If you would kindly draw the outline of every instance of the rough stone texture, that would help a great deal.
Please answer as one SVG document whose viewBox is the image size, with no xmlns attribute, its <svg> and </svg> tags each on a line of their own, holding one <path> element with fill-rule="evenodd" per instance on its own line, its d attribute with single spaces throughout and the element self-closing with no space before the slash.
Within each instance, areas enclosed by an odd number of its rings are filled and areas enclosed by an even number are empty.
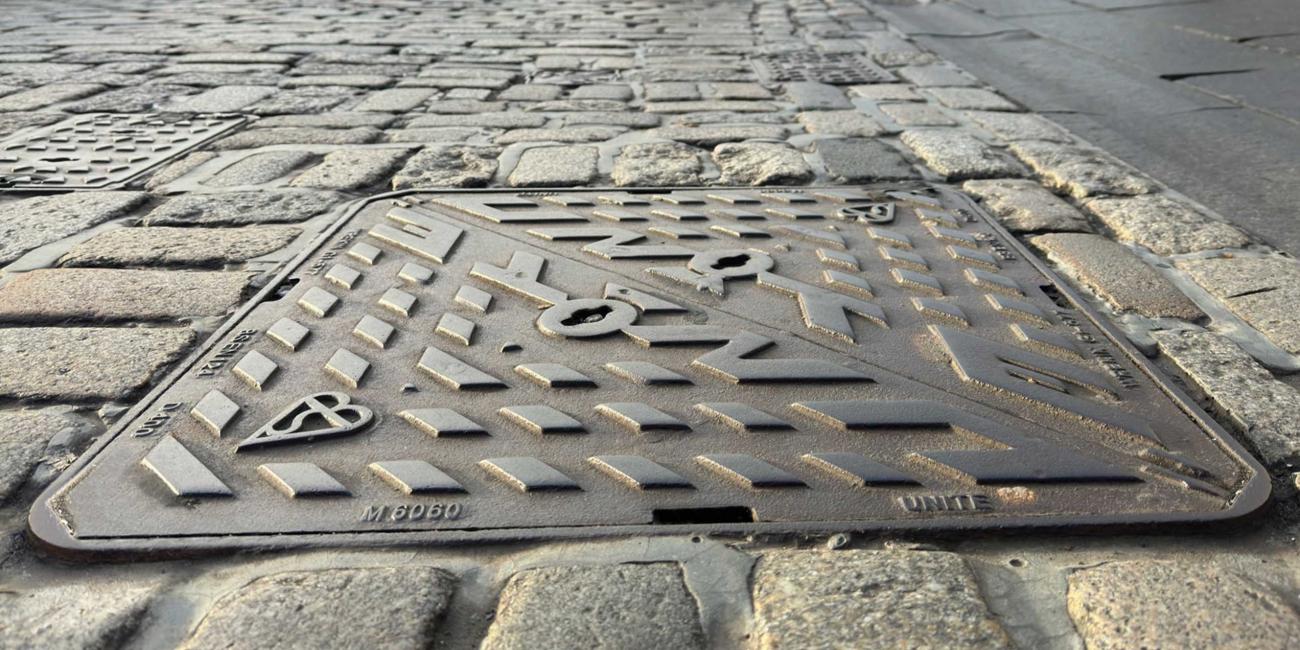
<svg viewBox="0 0 1300 650">
<path fill-rule="evenodd" d="M 388 142 L 413 143 L 463 142 L 484 134 L 499 133 L 499 130 L 486 130 L 478 128 L 464 127 L 437 127 L 433 128 L 410 128 L 392 131 L 387 133 L 384 139 Z"/>
<path fill-rule="evenodd" d="M 327 211 L 342 199 L 333 193 L 286 190 L 262 190 L 264 191 L 232 192 L 213 194 L 193 194 L 176 197 L 151 211 L 144 219 L 145 225 L 242 225 L 246 224 L 300 222 Z"/>
<path fill-rule="evenodd" d="M 611 176 L 617 186 L 632 186 L 663 187 L 697 185 L 702 182 L 701 175 L 703 167 L 698 150 L 687 145 L 674 143 L 644 143 L 623 147 L 615 161 Z"/>
<path fill-rule="evenodd" d="M 994 92 L 979 88 L 971 88 L 953 87 L 951 88 L 926 88 L 922 92 L 935 98 L 944 106 L 956 109 L 1000 111 L 1015 111 L 1019 109 L 1016 105 Z"/>
<path fill-rule="evenodd" d="M 104 90 L 105 86 L 97 84 L 57 84 L 34 88 L 7 95 L 0 99 L 0 112 L 7 111 L 30 111 L 40 109 L 61 102 L 82 98 Z"/>
<path fill-rule="evenodd" d="M 1225 337 L 1207 331 L 1190 330 L 1156 332 L 1152 333 L 1160 348 L 1213 402 L 1219 411 L 1228 416 L 1250 442 L 1262 461 L 1274 467 L 1295 464 L 1300 458 L 1300 392 L 1275 378 L 1249 355 Z"/>
<path fill-rule="evenodd" d="M 929 104 L 912 103 L 904 104 L 887 104 L 881 105 L 881 111 L 892 119 L 900 126 L 906 127 L 915 126 L 954 126 L 958 124 L 957 120 L 939 108 Z"/>
<path fill-rule="evenodd" d="M 1152 180 L 1100 150 L 1077 146 L 1046 142 L 1021 142 L 1011 145 L 1011 151 L 1028 165 L 1054 189 L 1081 199 L 1101 195 L 1138 195 L 1155 191 L 1159 188 Z"/>
<path fill-rule="evenodd" d="M 36 648 L 98 650 L 118 647 L 131 636 L 144 616 L 148 605 L 157 587 L 134 584 L 103 584 L 88 583 L 30 589 L 0 589 L 0 649 L 11 650 Z"/>
<path fill-rule="evenodd" d="M 813 146 L 814 151 L 820 155 L 828 173 L 838 181 L 846 183 L 913 178 L 918 175 L 912 167 L 899 153 L 880 141 L 856 138 L 818 139 Z"/>
<path fill-rule="evenodd" d="M 376 141 L 381 135 L 380 131 L 372 127 L 360 127 L 341 129 L 310 127 L 273 127 L 271 128 L 255 128 L 239 132 L 217 141 L 211 148 L 222 150 L 246 149 L 272 145 L 295 144 L 330 144 L 334 145 L 370 143 Z"/>
<path fill-rule="evenodd" d="M 1039 235 L 1029 241 L 1042 251 L 1070 277 L 1091 289 L 1118 311 L 1132 311 L 1151 318 L 1168 317 L 1195 320 L 1204 315 L 1196 305 L 1155 269 L 1145 263 L 1122 245 L 1093 234 L 1069 233 Z"/>
<path fill-rule="evenodd" d="M 596 176 L 599 149 L 589 146 L 535 147 L 523 152 L 515 168 L 510 174 L 508 180 L 511 186 L 520 187 L 572 186 L 586 184 Z"/>
<path fill-rule="evenodd" d="M 1170 255 L 1222 248 L 1232 248 L 1246 245 L 1251 241 L 1246 234 L 1225 222 L 1211 216 L 1186 201 L 1163 195 L 1150 194 L 1134 197 L 1099 198 L 1086 202 L 1084 207 L 1114 232 L 1119 240 L 1143 246 L 1160 255 Z"/>
<path fill-rule="evenodd" d="M 296 127 L 342 129 L 361 127 L 368 127 L 383 128 L 394 122 L 395 116 L 374 113 L 354 112 L 340 112 L 338 113 L 280 115 L 262 118 L 257 121 L 258 128 L 282 127 Z"/>
<path fill-rule="evenodd" d="M 491 181 L 497 170 L 497 160 L 500 150 L 493 147 L 461 145 L 426 146 L 407 160 L 404 165 L 392 178 L 393 190 L 447 187 L 484 187 Z"/>
<path fill-rule="evenodd" d="M 625 128 L 609 126 L 579 126 L 573 127 L 550 129 L 518 129 L 510 131 L 496 137 L 494 141 L 498 144 L 509 144 L 525 142 L 558 142 L 567 143 L 604 141 L 615 137 L 624 132 Z"/>
<path fill-rule="evenodd" d="M 223 314 L 240 301 L 244 290 L 252 276 L 244 272 L 189 272 L 106 269 L 39 269 L 22 274 L 0 288 L 0 320 L 15 322 L 44 322 L 78 319 L 102 321 L 113 320 L 159 320 Z"/>
<path fill-rule="evenodd" d="M 667 126 L 652 130 L 649 135 L 704 147 L 713 147 L 719 144 L 752 139 L 784 139 L 791 128 L 781 125 L 754 124 L 750 125 L 720 125 L 684 126 Z"/>
<path fill-rule="evenodd" d="M 387 180 L 393 171 L 412 150 L 403 148 L 388 149 L 340 150 L 327 154 L 320 163 L 297 176 L 290 184 L 296 187 L 342 190 L 356 190 L 380 184 Z"/>
<path fill-rule="evenodd" d="M 1289 602 L 1268 587 L 1235 574 L 1220 565 L 1204 562 L 1119 561 L 1076 571 L 1069 576 L 1068 611 L 1089 650 L 1103 650 L 1127 648 L 1181 648 L 1189 650 L 1228 648 L 1249 648 L 1259 650 L 1293 648 L 1300 635 L 1300 621 Z"/>
<path fill-rule="evenodd" d="M 798 113 L 797 118 L 809 133 L 865 137 L 874 137 L 883 134 L 885 130 L 880 124 L 866 115 L 855 110 L 837 110 L 833 111 L 815 111 Z"/>
<path fill-rule="evenodd" d="M 794 104 L 796 108 L 803 110 L 832 110 L 853 108 L 843 91 L 835 86 L 817 82 L 804 81 L 802 82 L 788 82 L 783 85 L 784 93 L 787 99 Z"/>
<path fill-rule="evenodd" d="M 67 407 L 50 407 L 44 409 L 0 412 L 0 505 L 4 504 L 21 487 L 43 455 L 50 440 L 61 431 L 80 426 L 67 418 Z"/>
<path fill-rule="evenodd" d="M 818 552 L 798 551 L 765 553 L 755 566 L 752 582 L 755 611 L 755 647 L 767 650 L 782 648 L 1010 648 L 1010 641 L 999 623 L 992 617 L 983 601 L 973 575 L 960 557 L 951 553 L 856 551 Z"/>
<path fill-rule="evenodd" d="M 0 328 L 0 395 L 17 399 L 104 400 L 125 398 L 148 383 L 158 370 L 179 358 L 193 341 L 196 335 L 188 328 L 49 328 Z"/>
<path fill-rule="evenodd" d="M 269 151 L 248 156 L 233 163 L 203 181 L 203 184 L 213 187 L 226 187 L 264 184 L 289 174 L 295 169 L 304 165 L 315 158 L 314 154 L 301 151 Z"/>
<path fill-rule="evenodd" d="M 219 229 L 162 227 L 119 228 L 102 233 L 76 246 L 59 260 L 60 266 L 79 267 L 166 266 L 216 266 L 250 259 L 271 253 L 287 245 L 302 232 L 300 228 L 284 226 Z"/>
<path fill-rule="evenodd" d="M 151 190 L 157 189 L 182 177 L 206 163 L 218 157 L 215 152 L 201 151 L 194 151 L 156 171 L 145 183 L 145 188 Z"/>
<path fill-rule="evenodd" d="M 973 180 L 963 183 L 962 188 L 965 192 L 979 198 L 985 207 L 999 219 L 1003 225 L 1013 232 L 1037 232 L 1044 231 L 1087 232 L 1091 230 L 1084 216 L 1073 206 L 1057 197 L 1034 181 L 1019 179 L 998 179 L 994 180 Z"/>
<path fill-rule="evenodd" d="M 878 102 L 892 101 L 902 102 L 925 101 L 911 84 L 895 84 L 875 84 L 851 86 L 848 91 L 850 96 L 863 98 Z"/>
<path fill-rule="evenodd" d="M 207 90 L 198 94 L 184 98 L 163 109 L 170 111 L 207 112 L 231 112 L 240 110 L 269 96 L 275 92 L 274 87 L 260 86 L 224 86 Z"/>
<path fill-rule="evenodd" d="M 947 130 L 932 130 L 920 131 L 905 131 L 901 137 L 903 143 L 913 150 L 931 169 L 950 180 L 960 180 L 976 178 L 988 178 L 1019 175 L 1019 168 L 1004 155 L 973 137 L 964 133 Z"/>
<path fill-rule="evenodd" d="M 503 128 L 534 128 L 543 126 L 546 122 L 546 116 L 519 112 L 496 112 L 494 113 L 478 113 L 459 115 L 424 115 L 416 117 L 408 124 L 408 128 L 457 127 L 471 126 L 478 127 Z"/>
<path fill-rule="evenodd" d="M 503 590 L 494 622 L 481 646 L 482 650 L 522 650 L 538 648 L 599 648 L 606 649 L 705 648 L 695 600 L 685 587 L 680 568 L 670 564 L 630 564 L 626 565 L 579 567 L 552 567 L 528 570 L 514 575 Z"/>
<path fill-rule="evenodd" d="M 993 111 L 965 111 L 965 115 L 978 125 L 1004 141 L 1009 142 L 1032 140 L 1067 143 L 1073 139 L 1062 129 L 1041 116 L 1024 113 L 1013 113 Z"/>
<path fill-rule="evenodd" d="M 190 638 L 181 647 L 187 649 L 255 647 L 271 649 L 306 648 L 355 648 L 370 647 L 423 649 L 429 647 L 441 617 L 454 592 L 456 580 L 450 573 L 430 567 L 401 567 L 287 572 L 260 578 L 221 598 L 201 621 Z"/>
<path fill-rule="evenodd" d="M 89 191 L 22 199 L 0 204 L 0 265 L 11 262 L 32 249 L 77 233 L 85 229 L 122 215 L 144 202 L 148 194 L 140 192 L 105 192 Z"/>
<path fill-rule="evenodd" d="M 792 185 L 806 182 L 814 176 L 799 150 L 784 144 L 768 143 L 728 143 L 717 146 L 713 151 L 712 158 L 721 170 L 723 183 L 749 185 Z"/>
<path fill-rule="evenodd" d="M 1300 353 L 1300 263 L 1291 258 L 1276 256 L 1233 256 L 1205 259 L 1185 259 L 1177 262 L 1177 267 L 1186 272 L 1212 295 L 1221 301 L 1235 314 L 1266 336 L 1279 347 L 1293 354 Z"/>
</svg>

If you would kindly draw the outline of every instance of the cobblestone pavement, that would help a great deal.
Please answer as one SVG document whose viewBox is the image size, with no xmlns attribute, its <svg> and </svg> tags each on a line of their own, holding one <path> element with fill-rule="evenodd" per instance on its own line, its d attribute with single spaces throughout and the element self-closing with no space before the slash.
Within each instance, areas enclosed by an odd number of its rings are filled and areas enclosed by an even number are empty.
<svg viewBox="0 0 1300 650">
<path fill-rule="evenodd" d="M 1300 448 L 1300 264 L 1224 218 L 1013 101 L 902 35 L 871 4 L 829 0 L 554 2 L 149 2 L 9 3 L 0 16 L 0 139 L 89 113 L 236 112 L 259 118 L 153 170 L 126 190 L 0 195 L 0 648 L 339 647 L 804 647 L 1285 648 L 1300 638 L 1295 464 Z M 278 268 L 339 216 L 347 201 L 388 190 L 410 188 L 843 184 L 915 178 L 957 184 L 1055 265 L 1266 464 L 1274 477 L 1274 506 L 1257 518 L 1220 527 L 1088 535 L 876 536 L 615 539 L 597 542 L 271 553 L 180 561 L 72 564 L 44 556 L 25 536 L 26 514 L 42 489 Z M 896 82 L 828 84 L 759 76 L 754 60 L 778 67 L 793 53 L 863 58 L 894 75 Z"/>
</svg>

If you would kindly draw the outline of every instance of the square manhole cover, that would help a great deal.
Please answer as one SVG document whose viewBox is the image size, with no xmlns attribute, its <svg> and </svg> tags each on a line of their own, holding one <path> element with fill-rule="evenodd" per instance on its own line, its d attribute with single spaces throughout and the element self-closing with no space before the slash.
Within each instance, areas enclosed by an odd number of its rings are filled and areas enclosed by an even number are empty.
<svg viewBox="0 0 1300 650">
<path fill-rule="evenodd" d="M 841 85 L 884 83 L 898 80 L 893 74 L 875 64 L 866 55 L 850 53 L 822 53 L 806 50 L 794 50 L 761 54 L 753 59 L 753 64 L 761 80 L 778 82 L 807 81 Z"/>
<path fill-rule="evenodd" d="M 1177 391 L 1154 377 L 1141 359 L 971 203 L 943 188 L 798 190 L 578 191 L 552 194 L 472 191 L 381 197 L 364 204 L 217 335 L 171 383 L 158 390 L 39 502 L 31 521 L 37 536 L 63 549 L 138 551 L 226 546 L 449 541 L 677 531 L 785 531 L 1052 526 L 1222 519 L 1254 510 L 1268 492 L 1257 465 Z"/>
<path fill-rule="evenodd" d="M 0 190 L 52 190 L 101 189 L 120 186 L 140 174 L 243 125 L 247 118 L 233 114 L 121 114 L 98 113 L 73 116 L 51 125 L 0 142 Z"/>
</svg>

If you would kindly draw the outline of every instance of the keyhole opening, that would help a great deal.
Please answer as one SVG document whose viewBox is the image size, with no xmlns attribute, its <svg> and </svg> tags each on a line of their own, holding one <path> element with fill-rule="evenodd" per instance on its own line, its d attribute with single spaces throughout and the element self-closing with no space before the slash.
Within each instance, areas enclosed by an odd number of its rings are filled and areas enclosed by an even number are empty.
<svg viewBox="0 0 1300 650">
<path fill-rule="evenodd" d="M 750 260 L 750 255 L 742 253 L 736 255 L 720 258 L 713 263 L 710 268 L 717 270 L 728 268 L 732 268 L 741 267 L 747 264 Z"/>
<path fill-rule="evenodd" d="M 561 321 L 561 324 L 568 326 L 575 326 L 583 324 L 588 324 L 600 322 L 608 315 L 613 312 L 613 308 L 606 305 L 602 305 L 597 307 L 577 310 L 569 316 Z"/>
</svg>

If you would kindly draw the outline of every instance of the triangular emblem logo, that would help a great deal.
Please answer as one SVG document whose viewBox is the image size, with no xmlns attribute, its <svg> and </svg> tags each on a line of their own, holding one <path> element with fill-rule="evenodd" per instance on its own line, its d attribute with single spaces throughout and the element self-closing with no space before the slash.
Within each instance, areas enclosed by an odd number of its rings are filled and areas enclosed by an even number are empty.
<svg viewBox="0 0 1300 650">
<path fill-rule="evenodd" d="M 263 446 L 290 443 L 352 434 L 362 429 L 373 421 L 373 411 L 366 407 L 350 403 L 350 397 L 340 392 L 323 392 L 302 398 L 280 413 L 238 445 L 237 451 Z"/>
</svg>

